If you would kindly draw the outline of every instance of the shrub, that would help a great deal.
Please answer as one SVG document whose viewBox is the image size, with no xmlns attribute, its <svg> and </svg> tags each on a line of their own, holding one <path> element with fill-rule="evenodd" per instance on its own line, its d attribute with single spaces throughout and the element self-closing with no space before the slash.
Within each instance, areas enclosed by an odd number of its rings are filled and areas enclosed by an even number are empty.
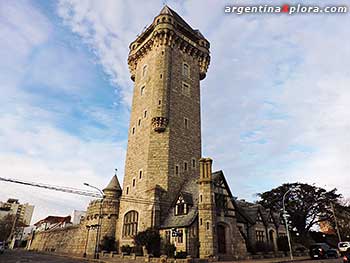
<svg viewBox="0 0 350 263">
<path fill-rule="evenodd" d="M 185 259 L 187 257 L 187 253 L 183 251 L 178 252 L 176 254 L 176 258 L 179 259 Z"/>
<path fill-rule="evenodd" d="M 168 243 L 163 243 L 162 246 L 162 254 L 163 254 L 169 257 L 174 257 L 174 254 L 176 249 L 175 245 L 167 242 Z"/>
<path fill-rule="evenodd" d="M 104 250 L 109 252 L 111 251 L 115 251 L 116 249 L 116 243 L 115 238 L 108 236 L 104 236 L 103 238 L 100 246 L 100 250 Z"/>
<path fill-rule="evenodd" d="M 137 256 L 143 256 L 143 250 L 142 246 L 135 246 L 131 248 L 131 253 L 133 253 Z"/>
<path fill-rule="evenodd" d="M 161 238 L 159 233 L 158 230 L 150 228 L 146 230 L 138 233 L 137 234 L 134 238 L 134 242 L 136 246 L 145 246 L 149 254 L 151 254 L 157 257 L 160 256 L 160 246 Z"/>
<path fill-rule="evenodd" d="M 255 251 L 257 252 L 261 252 L 265 253 L 273 251 L 273 249 L 272 245 L 269 244 L 264 242 L 258 241 L 257 243 L 256 241 L 255 247 Z"/>
<path fill-rule="evenodd" d="M 131 247 L 128 245 L 123 245 L 121 248 L 121 252 L 123 253 L 127 253 L 125 254 L 130 255 L 131 251 L 132 251 L 132 247 Z"/>
<path fill-rule="evenodd" d="M 285 251 L 283 252 L 289 251 L 288 239 L 287 236 L 281 236 L 283 237 L 278 237 L 277 242 L 277 246 L 279 251 Z"/>
</svg>

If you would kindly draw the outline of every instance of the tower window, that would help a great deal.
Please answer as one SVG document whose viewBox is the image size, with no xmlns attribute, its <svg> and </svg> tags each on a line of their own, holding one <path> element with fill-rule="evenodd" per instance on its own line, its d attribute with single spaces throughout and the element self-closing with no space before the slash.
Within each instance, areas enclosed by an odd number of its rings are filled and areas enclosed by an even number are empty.
<svg viewBox="0 0 350 263">
<path fill-rule="evenodd" d="M 200 196 L 200 202 L 204 201 L 203 200 L 203 198 L 201 194 Z"/>
<path fill-rule="evenodd" d="M 195 169 L 196 167 L 196 160 L 194 159 L 192 159 L 192 168 Z"/>
<path fill-rule="evenodd" d="M 135 132 L 135 127 L 133 127 L 132 130 L 132 134 L 136 133 Z"/>
<path fill-rule="evenodd" d="M 200 219 L 200 225 L 204 224 L 203 223 L 203 221 L 201 217 Z"/>
<path fill-rule="evenodd" d="M 147 73 L 147 65 L 144 65 L 142 71 L 142 77 L 145 77 Z"/>
<path fill-rule="evenodd" d="M 187 171 L 188 167 L 188 163 L 186 162 L 184 162 L 184 171 Z"/>
<path fill-rule="evenodd" d="M 160 79 L 162 79 L 162 74 L 160 74 Z"/>
<path fill-rule="evenodd" d="M 139 173 L 139 179 L 142 179 L 142 170 L 140 170 Z"/>
<path fill-rule="evenodd" d="M 188 118 L 184 118 L 184 126 L 187 130 L 188 126 L 188 121 L 189 123 Z"/>
<path fill-rule="evenodd" d="M 161 105 L 161 100 L 158 101 L 159 105 Z"/>
<path fill-rule="evenodd" d="M 140 92 L 141 96 L 143 96 L 145 92 L 145 86 L 142 86 Z"/>
<path fill-rule="evenodd" d="M 125 237 L 130 236 L 128 237 L 134 236 L 137 234 L 138 222 L 138 212 L 133 210 L 125 214 L 124 218 L 123 231 L 123 236 Z"/>
<path fill-rule="evenodd" d="M 142 125 L 141 124 L 141 119 L 139 119 L 138 122 L 138 126 Z"/>
<path fill-rule="evenodd" d="M 182 74 L 184 75 L 182 76 L 189 77 L 190 73 L 189 75 L 189 65 L 187 63 L 183 63 Z"/>
<path fill-rule="evenodd" d="M 126 189 L 126 193 L 128 196 L 129 192 L 129 187 L 127 187 Z"/>
<path fill-rule="evenodd" d="M 206 225 L 207 230 L 211 229 L 210 228 L 210 223 L 208 221 Z"/>
<path fill-rule="evenodd" d="M 136 183 L 135 177 L 132 182 L 133 187 L 135 187 Z"/>
<path fill-rule="evenodd" d="M 147 116 L 147 110 L 145 110 L 144 113 L 144 118 L 148 117 Z"/>
<path fill-rule="evenodd" d="M 177 164 L 175 167 L 175 174 L 178 175 L 179 173 L 179 166 Z"/>
<path fill-rule="evenodd" d="M 182 86 L 182 94 L 189 97 L 190 95 L 190 85 L 186 83 L 183 83 Z"/>
</svg>

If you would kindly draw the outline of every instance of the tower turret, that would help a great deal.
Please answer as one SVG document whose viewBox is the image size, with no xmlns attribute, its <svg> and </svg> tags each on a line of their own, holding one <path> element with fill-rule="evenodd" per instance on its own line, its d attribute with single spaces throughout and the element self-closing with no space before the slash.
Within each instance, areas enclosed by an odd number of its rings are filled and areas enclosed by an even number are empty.
<svg viewBox="0 0 350 263">
<path fill-rule="evenodd" d="M 200 258 L 208 258 L 213 256 L 217 254 L 217 247 L 216 224 L 216 213 L 213 187 L 212 168 L 212 159 L 208 158 L 203 158 L 199 160 L 200 172 L 200 177 L 198 181 L 199 187 L 199 202 L 198 206 L 199 226 Z"/>
</svg>

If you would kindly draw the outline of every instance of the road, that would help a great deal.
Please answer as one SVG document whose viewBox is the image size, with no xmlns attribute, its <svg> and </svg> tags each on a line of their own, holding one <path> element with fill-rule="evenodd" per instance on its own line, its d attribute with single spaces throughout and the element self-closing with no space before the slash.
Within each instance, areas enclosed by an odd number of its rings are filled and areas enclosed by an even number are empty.
<svg viewBox="0 0 350 263">
<path fill-rule="evenodd" d="M 90 261 L 75 259 L 71 259 L 67 257 L 60 256 L 54 255 L 43 254 L 21 250 L 6 250 L 4 254 L 0 255 L 0 263 L 29 263 L 33 262 L 42 263 L 87 263 Z M 318 260 L 314 260 L 296 261 L 299 263 L 342 263 L 341 257 L 340 259 Z M 265 259 L 266 260 L 253 260 L 233 262 L 234 263 L 242 263 L 240 262 L 249 263 L 254 263 L 252 262 L 260 263 L 264 263 L 277 262 L 273 260 L 269 260 Z"/>
<path fill-rule="evenodd" d="M 36 253 L 22 250 L 6 250 L 4 254 L 0 255 L 0 263 L 29 263 L 33 262 L 42 263 L 86 263 L 89 262 L 84 260 L 70 259 L 70 258 L 53 255 L 49 255 Z"/>
</svg>

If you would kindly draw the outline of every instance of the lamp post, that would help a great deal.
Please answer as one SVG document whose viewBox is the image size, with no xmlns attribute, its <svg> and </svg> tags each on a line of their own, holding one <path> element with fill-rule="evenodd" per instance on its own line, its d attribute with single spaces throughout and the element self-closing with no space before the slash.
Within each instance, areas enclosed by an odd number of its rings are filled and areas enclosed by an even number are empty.
<svg viewBox="0 0 350 263">
<path fill-rule="evenodd" d="M 332 201 L 330 201 L 330 203 L 334 219 L 335 223 L 336 231 L 337 229 L 337 234 L 339 242 L 341 242 L 342 241 L 339 229 L 338 223 L 335 212 L 334 206 Z"/>
<path fill-rule="evenodd" d="M 288 226 L 287 213 L 285 209 L 285 199 L 288 193 L 294 189 L 292 188 L 285 192 L 285 194 L 283 196 L 283 201 L 282 199 L 283 207 L 283 216 L 285 223 L 287 235 L 289 248 L 290 252 L 290 259 L 293 260 L 293 255 L 291 241 L 289 230 Z"/>
<path fill-rule="evenodd" d="M 99 212 L 98 223 L 96 226 L 97 227 L 96 234 L 96 240 L 94 257 L 96 259 L 100 258 L 99 257 L 99 245 L 101 232 L 102 224 L 101 215 L 102 217 L 102 206 L 104 195 L 103 191 L 99 189 L 100 188 L 94 186 L 87 183 L 84 183 L 84 185 L 95 189 L 98 190 L 101 196 L 100 204 L 99 208 Z"/>
<path fill-rule="evenodd" d="M 85 244 L 84 252 L 83 257 L 86 257 L 88 255 L 86 253 L 88 241 L 89 238 L 90 226 L 86 226 L 87 230 L 87 236 Z"/>
</svg>

